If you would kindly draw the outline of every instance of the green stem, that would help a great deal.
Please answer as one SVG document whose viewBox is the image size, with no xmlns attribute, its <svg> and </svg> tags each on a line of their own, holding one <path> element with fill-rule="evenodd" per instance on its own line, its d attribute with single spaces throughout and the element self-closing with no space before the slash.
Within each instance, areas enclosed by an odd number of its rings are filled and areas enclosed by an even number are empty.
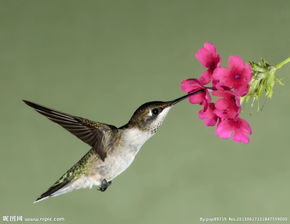
<svg viewBox="0 0 290 224">
<path fill-rule="evenodd" d="M 286 64 L 290 62 L 290 57 L 288 57 L 288 58 L 278 64 L 274 66 L 276 69 L 280 69 L 282 67 Z"/>
</svg>

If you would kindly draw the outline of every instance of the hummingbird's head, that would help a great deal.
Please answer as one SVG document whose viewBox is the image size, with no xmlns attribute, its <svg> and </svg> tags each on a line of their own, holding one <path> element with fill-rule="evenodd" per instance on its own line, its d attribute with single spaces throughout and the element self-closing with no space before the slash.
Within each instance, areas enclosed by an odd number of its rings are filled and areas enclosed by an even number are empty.
<svg viewBox="0 0 290 224">
<path fill-rule="evenodd" d="M 128 124 L 130 126 L 135 127 L 143 131 L 149 131 L 153 134 L 155 133 L 162 124 L 167 114 L 171 108 L 172 106 L 169 102 L 153 101 L 154 102 L 149 102 L 142 105 L 135 111 L 130 120 Z"/>
<path fill-rule="evenodd" d="M 146 103 L 142 105 L 135 111 L 130 120 L 126 126 L 131 127 L 137 128 L 143 131 L 148 131 L 152 134 L 155 134 L 159 128 L 162 124 L 170 109 L 179 102 L 185 99 L 190 96 L 200 92 L 204 90 L 199 90 L 201 91 L 194 92 L 171 101 L 161 102 L 163 101 L 155 101 Z"/>
</svg>

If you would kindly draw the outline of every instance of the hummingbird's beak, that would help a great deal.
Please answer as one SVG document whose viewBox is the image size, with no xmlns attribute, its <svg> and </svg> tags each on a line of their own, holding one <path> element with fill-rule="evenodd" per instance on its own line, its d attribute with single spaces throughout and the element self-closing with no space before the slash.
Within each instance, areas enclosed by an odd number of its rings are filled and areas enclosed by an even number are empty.
<svg viewBox="0 0 290 224">
<path fill-rule="evenodd" d="M 204 89 L 202 89 L 195 92 L 191 93 L 190 93 L 187 95 L 181 97 L 169 102 L 171 106 L 172 106 L 185 99 L 189 97 L 190 96 L 203 92 L 204 92 Z"/>
</svg>

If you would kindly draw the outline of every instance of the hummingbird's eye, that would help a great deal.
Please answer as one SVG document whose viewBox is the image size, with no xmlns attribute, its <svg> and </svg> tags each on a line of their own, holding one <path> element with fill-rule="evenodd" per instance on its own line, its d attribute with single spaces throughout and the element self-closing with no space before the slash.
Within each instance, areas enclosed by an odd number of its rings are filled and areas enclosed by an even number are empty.
<svg viewBox="0 0 290 224">
<path fill-rule="evenodd" d="M 152 113 L 153 115 L 157 115 L 159 112 L 160 111 L 156 108 L 154 108 L 153 110 L 152 108 Z"/>
</svg>

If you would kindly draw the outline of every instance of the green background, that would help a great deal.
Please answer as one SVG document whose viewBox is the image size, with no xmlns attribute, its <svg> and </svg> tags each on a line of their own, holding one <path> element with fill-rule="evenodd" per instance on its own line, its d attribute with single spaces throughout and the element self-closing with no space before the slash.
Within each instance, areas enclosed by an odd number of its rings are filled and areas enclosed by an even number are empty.
<svg viewBox="0 0 290 224">
<path fill-rule="evenodd" d="M 38 0 L 32 1 L 0 0 L 0 100 L 1 104 L 0 156 L 1 183 L 0 216 L 5 215 L 22 215 L 26 217 L 64 217 L 67 223 L 199 223 L 199 217 L 228 216 L 288 216 L 290 212 L 289 190 L 290 186 L 289 140 L 290 108 L 290 65 L 286 66 L 277 73 L 285 82 L 285 87 L 277 86 L 272 100 L 266 102 L 262 112 L 246 107 L 242 116 L 249 121 L 253 129 L 250 144 L 246 145 L 218 138 L 214 133 L 214 128 L 207 127 L 196 117 L 200 107 L 183 102 L 171 110 L 161 130 L 144 145 L 131 167 L 114 181 L 112 186 L 104 193 L 98 192 L 96 187 L 90 190 L 81 190 L 35 204 L 31 203 L 83 155 L 90 148 L 64 130 L 23 104 L 20 99 L 27 99 L 72 114 L 120 126 L 126 123 L 136 108 L 145 102 L 153 100 L 169 100 L 182 95 L 179 84 L 182 79 L 196 76 L 204 70 L 193 55 L 207 41 L 213 42 L 217 47 L 225 66 L 229 55 L 238 55 L 247 61 L 264 57 L 274 65 L 290 55 L 290 1 L 211 1 L 207 0 L 197 1 L 136 1 L 132 0 L 114 1 L 86 1 Z"/>
</svg>

